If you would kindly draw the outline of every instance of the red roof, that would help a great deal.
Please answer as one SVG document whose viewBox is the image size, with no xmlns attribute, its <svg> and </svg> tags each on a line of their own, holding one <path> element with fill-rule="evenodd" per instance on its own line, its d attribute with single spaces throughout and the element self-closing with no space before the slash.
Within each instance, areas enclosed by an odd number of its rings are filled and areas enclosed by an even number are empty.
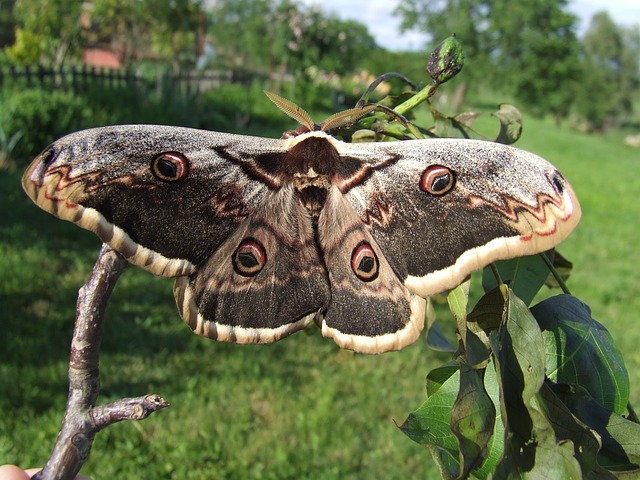
<svg viewBox="0 0 640 480">
<path fill-rule="evenodd" d="M 85 49 L 83 53 L 83 62 L 88 65 L 116 69 L 122 68 L 122 64 L 116 54 L 108 50 L 102 49 Z"/>
</svg>

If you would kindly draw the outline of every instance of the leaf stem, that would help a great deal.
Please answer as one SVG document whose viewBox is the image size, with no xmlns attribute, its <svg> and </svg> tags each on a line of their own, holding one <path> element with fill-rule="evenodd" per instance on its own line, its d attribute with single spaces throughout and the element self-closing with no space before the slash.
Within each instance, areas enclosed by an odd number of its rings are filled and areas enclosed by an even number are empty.
<svg viewBox="0 0 640 480">
<path fill-rule="evenodd" d="M 548 256 L 544 252 L 539 254 L 547 266 L 560 287 L 565 294 L 572 295 L 566 284 L 557 271 Z"/>
<path fill-rule="evenodd" d="M 493 262 L 489 265 L 496 280 L 496 281 L 499 285 L 503 285 L 504 283 L 498 270 L 494 262 Z"/>
<path fill-rule="evenodd" d="M 435 92 L 439 84 L 434 82 L 429 85 L 425 87 L 415 95 L 411 97 L 404 102 L 396 106 L 394 109 L 398 114 L 404 115 L 411 110 L 421 103 L 429 99 Z"/>
</svg>

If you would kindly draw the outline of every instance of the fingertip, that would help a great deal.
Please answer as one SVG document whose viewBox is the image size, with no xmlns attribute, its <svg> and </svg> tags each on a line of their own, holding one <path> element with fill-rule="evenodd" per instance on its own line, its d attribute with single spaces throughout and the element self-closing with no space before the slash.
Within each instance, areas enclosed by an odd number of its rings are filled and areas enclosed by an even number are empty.
<svg viewBox="0 0 640 480">
<path fill-rule="evenodd" d="M 30 480 L 30 475 L 26 473 L 23 469 L 15 465 L 2 465 L 0 468 L 0 480 Z"/>
</svg>

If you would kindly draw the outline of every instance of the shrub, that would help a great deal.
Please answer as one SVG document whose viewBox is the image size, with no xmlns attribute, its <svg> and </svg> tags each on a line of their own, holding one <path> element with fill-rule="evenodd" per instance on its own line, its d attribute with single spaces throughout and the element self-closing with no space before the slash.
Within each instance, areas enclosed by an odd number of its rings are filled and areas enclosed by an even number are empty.
<svg viewBox="0 0 640 480">
<path fill-rule="evenodd" d="M 81 97 L 77 97 L 70 92 L 55 91 L 49 92 L 37 88 L 22 90 L 5 90 L 0 100 L 2 107 L 0 115 L 0 123 L 8 137 L 22 131 L 22 137 L 15 147 L 12 155 L 16 161 L 25 163 L 47 146 L 50 142 L 63 135 L 85 127 L 91 124 L 91 112 Z"/>
<path fill-rule="evenodd" d="M 202 92 L 197 107 L 199 114 L 198 127 L 210 130 L 230 131 L 244 133 L 250 128 L 252 124 L 268 125 L 276 130 L 285 129 L 288 122 L 288 118 L 274 106 L 264 93 L 262 85 L 256 82 L 250 86 L 239 84 L 226 84 L 219 87 Z"/>
</svg>

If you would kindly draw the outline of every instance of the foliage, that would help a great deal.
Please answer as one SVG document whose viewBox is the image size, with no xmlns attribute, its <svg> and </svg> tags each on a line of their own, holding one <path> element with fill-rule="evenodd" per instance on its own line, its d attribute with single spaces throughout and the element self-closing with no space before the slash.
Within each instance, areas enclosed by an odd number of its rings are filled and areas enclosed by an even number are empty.
<svg viewBox="0 0 640 480">
<path fill-rule="evenodd" d="M 427 399 L 399 428 L 415 442 L 428 446 L 443 478 L 467 478 L 471 475 L 481 478 L 509 478 L 525 475 L 548 478 L 615 477 L 640 473 L 640 451 L 636 442 L 640 435 L 640 424 L 629 404 L 630 381 L 622 356 L 605 327 L 592 317 L 589 307 L 570 294 L 553 262 L 557 255 L 554 250 L 542 254 L 500 262 L 485 269 L 483 276 L 484 294 L 469 311 L 469 287 L 466 283 L 449 292 L 447 299 L 457 325 L 457 347 L 447 341 L 432 313 L 428 315 L 427 343 L 439 350 L 453 352 L 453 361 L 431 371 L 427 376 Z M 459 43 L 451 36 L 434 50 L 427 67 L 434 83 L 395 106 L 396 112 L 403 113 L 428 100 L 437 88 L 461 70 L 464 56 Z M 476 115 L 445 116 L 430 105 L 434 127 L 421 130 L 435 136 L 474 136 L 478 133 L 470 127 Z M 522 122 L 516 108 L 503 106 L 495 115 L 502 124 L 498 139 L 511 144 L 520 137 Z M 366 121 L 367 128 L 374 129 L 379 137 L 397 138 L 399 132 L 391 123 Z M 561 286 L 564 292 L 529 307 L 545 283 Z M 570 263 L 558 256 L 557 261 L 566 270 Z M 403 133 L 410 138 L 414 130 L 408 129 Z"/>
<path fill-rule="evenodd" d="M 502 32 L 498 46 L 500 62 L 505 66 L 500 71 L 512 86 L 515 97 L 537 115 L 550 114 L 560 121 L 569 115 L 574 99 L 575 85 L 579 75 L 579 60 L 580 46 L 575 33 L 576 16 L 564 11 L 568 3 L 564 0 L 552 2 L 539 0 L 535 2 L 519 3 L 498 3 L 499 7 L 494 10 L 496 18 L 495 29 Z"/>
<path fill-rule="evenodd" d="M 57 67 L 63 63 L 67 54 L 77 54 L 81 44 L 80 38 L 81 30 L 80 18 L 83 2 L 79 0 L 15 0 L 14 13 L 18 23 L 16 30 L 16 43 L 6 48 L 9 59 L 19 65 L 32 65 L 40 62 Z"/>
<path fill-rule="evenodd" d="M 19 130 L 8 136 L 0 124 L 0 170 L 11 167 L 13 164 L 12 158 L 13 152 L 23 135 L 23 131 Z"/>
<path fill-rule="evenodd" d="M 581 61 L 582 75 L 577 90 L 580 99 L 576 106 L 576 110 L 589 130 L 602 130 L 607 127 L 618 125 L 623 117 L 631 113 L 633 108 L 633 100 L 640 90 L 640 27 L 624 29 L 615 24 L 606 12 L 601 12 L 594 15 L 583 40 L 584 55 Z"/>
<path fill-rule="evenodd" d="M 223 85 L 219 89 L 206 91 L 199 98 L 199 103 L 197 108 L 200 113 L 199 127 L 214 130 L 222 130 L 236 132 L 247 132 L 256 125 L 268 125 L 276 131 L 283 130 L 285 126 L 285 122 L 281 115 L 274 111 L 271 103 L 266 96 L 260 83 L 255 83 L 248 88 L 242 85 L 234 84 Z"/>
<path fill-rule="evenodd" d="M 70 93 L 58 91 L 50 92 L 42 90 L 24 90 L 12 92 L 9 96 L 5 93 L 1 102 L 3 106 L 0 116 L 0 123 L 8 136 L 13 136 L 22 131 L 22 139 L 14 146 L 13 155 L 17 158 L 27 158 L 46 147 L 52 139 L 79 129 L 88 124 L 90 112 L 80 98 Z"/>
<path fill-rule="evenodd" d="M 357 22 L 344 20 L 325 14 L 322 10 L 286 0 L 227 0 L 216 3 L 211 12 L 211 27 L 208 35 L 212 44 L 214 55 L 209 65 L 224 68 L 242 68 L 255 71 L 269 72 L 275 78 L 290 75 L 299 79 L 296 98 L 307 100 L 314 93 L 307 90 L 309 84 L 308 71 L 319 71 L 343 74 L 355 71 L 364 58 L 374 56 L 379 49 L 365 26 Z"/>
<path fill-rule="evenodd" d="M 8 58 L 14 63 L 20 65 L 34 65 L 39 63 L 49 66 L 59 67 L 69 59 L 78 60 L 85 47 L 110 43 L 113 50 L 121 53 L 125 62 L 144 56 L 160 57 L 175 65 L 186 63 L 194 66 L 196 58 L 195 41 L 199 23 L 203 22 L 200 16 L 202 5 L 201 0 L 167 0 L 159 1 L 95 0 L 88 2 L 77 0 L 16 0 L 13 10 L 15 17 L 15 43 L 5 48 Z"/>
<path fill-rule="evenodd" d="M 443 0 L 436 2 L 424 0 L 411 0 L 401 3 L 397 11 L 402 18 L 404 29 L 419 28 L 439 39 L 455 31 L 469 57 L 466 82 L 479 87 L 491 82 L 492 89 L 500 88 L 512 95 L 531 112 L 538 115 L 550 114 L 559 122 L 575 114 L 591 128 L 601 129 L 607 126 L 613 126 L 631 111 L 631 100 L 640 93 L 639 38 L 638 28 L 623 29 L 615 25 L 605 12 L 594 15 L 591 25 L 581 42 L 576 35 L 576 16 L 567 12 L 568 0 L 538 0 L 529 2 L 457 0 Z"/>
<path fill-rule="evenodd" d="M 17 137 L 6 152 L 22 167 L 55 138 L 77 130 L 110 124 L 145 123 L 170 124 L 205 129 L 238 132 L 249 132 L 258 125 L 269 125 L 273 133 L 283 131 L 286 127 L 286 120 L 275 110 L 263 92 L 264 86 L 259 81 L 250 86 L 239 84 L 226 84 L 214 89 L 202 91 L 186 89 L 169 81 L 164 81 L 160 90 L 143 85 L 136 87 L 131 85 L 107 86 L 99 82 L 77 91 L 52 90 L 44 87 L 40 88 L 26 87 L 19 83 L 7 85 L 0 92 L 0 125 L 6 134 L 8 147 L 11 137 Z"/>
<path fill-rule="evenodd" d="M 16 0 L 0 0 L 0 49 L 4 48 L 7 45 L 13 44 L 15 40 L 15 19 L 13 13 L 14 4 Z"/>
<path fill-rule="evenodd" d="M 269 74 L 271 81 L 266 89 L 279 92 L 283 83 L 296 80 L 295 94 L 287 96 L 308 107 L 326 109 L 336 105 L 330 89 L 313 85 L 319 71 L 345 78 L 359 71 L 400 71 L 411 78 L 420 78 L 416 60 L 417 52 L 391 52 L 377 45 L 364 24 L 325 13 L 321 8 L 290 0 L 224 0 L 213 2 L 198 0 L 95 0 L 91 2 L 58 0 L 0 0 L 0 64 L 59 66 L 71 62 L 79 62 L 84 48 L 103 47 L 116 52 L 125 67 L 142 71 L 150 64 L 175 71 L 186 68 L 240 70 Z M 478 94 L 482 89 L 499 90 L 536 115 L 552 115 L 558 123 L 569 118 L 582 129 L 600 131 L 619 126 L 632 117 L 633 99 L 640 95 L 640 30 L 636 27 L 624 29 L 614 24 L 606 13 L 597 13 L 583 39 L 576 38 L 576 17 L 567 11 L 568 0 L 539 0 L 513 3 L 507 0 L 406 0 L 396 8 L 404 29 L 419 29 L 441 39 L 455 31 L 468 56 L 466 75 L 456 79 L 451 102 L 453 111 L 461 111 L 467 93 Z"/>
<path fill-rule="evenodd" d="M 204 28 L 203 0 L 144 0 L 133 2 L 126 0 L 92 0 L 91 9 L 87 14 L 91 27 L 84 30 L 84 36 L 89 44 L 94 44 L 109 38 L 113 51 L 121 52 L 123 64 L 128 65 L 133 61 L 147 56 L 162 59 L 175 69 L 183 65 L 195 66 L 197 36 L 198 28 Z"/>
</svg>

